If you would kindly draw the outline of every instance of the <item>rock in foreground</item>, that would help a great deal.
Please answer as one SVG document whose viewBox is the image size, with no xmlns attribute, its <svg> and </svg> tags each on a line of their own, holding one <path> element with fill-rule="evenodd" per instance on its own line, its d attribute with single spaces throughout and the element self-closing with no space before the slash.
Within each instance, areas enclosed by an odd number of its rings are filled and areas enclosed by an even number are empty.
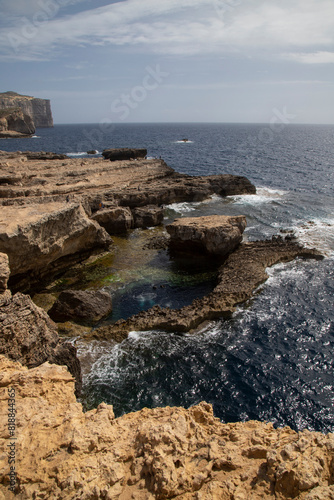
<svg viewBox="0 0 334 500">
<path fill-rule="evenodd" d="M 76 348 L 71 344 L 63 341 L 59 338 L 56 325 L 43 310 L 34 304 L 29 296 L 18 293 L 12 296 L 10 291 L 5 288 L 9 274 L 8 257 L 0 252 L 0 282 L 2 286 L 0 290 L 0 353 L 15 361 L 19 361 L 28 367 L 35 367 L 47 361 L 67 366 L 72 374 L 76 379 L 76 388 L 79 395 L 81 387 L 81 372 L 80 363 L 76 355 Z"/>
<path fill-rule="evenodd" d="M 48 203 L 46 204 L 19 206 L 7 206 L 1 207 L 0 218 L 0 251 L 8 255 L 11 272 L 11 277 L 21 281 L 21 290 L 25 290 L 23 279 L 27 281 L 28 285 L 43 278 L 56 269 L 60 269 L 81 256 L 95 248 L 106 248 L 112 240 L 104 229 L 95 222 L 89 219 L 80 204 Z"/>
<path fill-rule="evenodd" d="M 61 292 L 57 300 L 48 312 L 49 315 L 54 321 L 59 322 L 73 321 L 87 325 L 94 324 L 104 317 L 111 313 L 112 309 L 112 303 L 111 296 L 109 293 L 99 290 L 86 291 L 78 290 L 69 290 L 67 291 Z"/>
<path fill-rule="evenodd" d="M 32 498 L 49 499 L 125 499 L 148 500 L 177 498 L 181 500 L 259 500 L 265 498 L 279 500 L 291 498 L 302 500 L 332 500 L 334 495 L 333 476 L 334 450 L 334 435 L 305 431 L 297 433 L 289 428 L 274 429 L 271 423 L 254 422 L 222 424 L 213 414 L 211 405 L 203 402 L 188 409 L 173 407 L 146 409 L 114 419 L 113 407 L 103 403 L 95 409 L 83 414 L 81 405 L 75 400 L 73 379 L 65 368 L 47 363 L 31 370 L 0 356 L 0 446 L 6 458 L 9 443 L 15 442 L 15 476 L 12 475 L 13 493 L 9 491 L 9 478 L 10 466 L 5 458 L 1 467 L 0 498 L 28 500 Z M 8 428 L 8 404 L 9 390 L 17 412 L 15 436 L 10 435 Z"/>
<path fill-rule="evenodd" d="M 232 252 L 241 243 L 243 231 L 246 227 L 246 216 L 224 216 L 214 215 L 210 216 L 186 218 L 177 219 L 171 224 L 166 227 L 167 231 L 171 235 L 170 247 L 174 249 L 178 249 L 192 252 L 196 251 L 223 256 Z"/>
</svg>

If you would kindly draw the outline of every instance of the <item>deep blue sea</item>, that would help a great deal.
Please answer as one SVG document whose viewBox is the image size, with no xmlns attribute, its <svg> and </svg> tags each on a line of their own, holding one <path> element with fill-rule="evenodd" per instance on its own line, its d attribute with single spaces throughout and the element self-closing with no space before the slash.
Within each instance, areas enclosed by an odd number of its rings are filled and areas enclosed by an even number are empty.
<svg viewBox="0 0 334 500">
<path fill-rule="evenodd" d="M 33 139 L 0 140 L 0 149 L 62 152 L 76 156 L 85 156 L 87 150 L 94 149 L 100 152 L 107 147 L 147 147 L 149 156 L 161 157 L 177 171 L 194 175 L 231 173 L 246 176 L 257 186 L 257 195 L 220 198 L 216 196 L 201 203 L 178 203 L 168 207 L 166 218 L 215 214 L 246 214 L 248 225 L 243 237 L 249 240 L 264 239 L 280 232 L 293 230 L 300 242 L 324 252 L 324 261 L 298 260 L 268 268 L 269 280 L 260 287 L 252 300 L 239 307 L 231 319 L 212 322 L 195 335 L 179 335 L 161 332 L 132 332 L 127 340 L 116 346 L 104 342 L 78 345 L 82 358 L 89 352 L 92 360 L 91 368 L 84 376 L 85 398 L 93 405 L 103 400 L 113 405 L 117 415 L 149 406 L 181 405 L 188 407 L 202 400 L 212 403 L 215 413 L 223 422 L 256 419 L 270 421 L 279 426 L 289 425 L 296 430 L 309 429 L 325 432 L 334 431 L 334 314 L 333 310 L 334 282 L 333 260 L 334 250 L 334 126 L 308 125 L 281 125 L 276 130 L 265 124 L 124 124 L 107 127 L 88 125 L 58 125 L 51 129 L 38 129 Z"/>
</svg>

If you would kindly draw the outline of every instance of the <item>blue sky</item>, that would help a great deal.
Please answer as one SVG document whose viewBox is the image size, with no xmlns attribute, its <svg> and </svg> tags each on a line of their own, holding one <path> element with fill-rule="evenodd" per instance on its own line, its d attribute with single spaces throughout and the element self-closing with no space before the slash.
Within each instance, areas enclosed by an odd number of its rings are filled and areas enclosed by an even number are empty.
<svg viewBox="0 0 334 500">
<path fill-rule="evenodd" d="M 279 116 L 287 123 L 334 123 L 334 0 L 125 0 L 121 1 L 91 0 L 0 0 L 0 58 L 1 66 L 0 91 L 12 90 L 21 93 L 50 99 L 55 123 L 178 122 L 256 122 L 267 123 Z"/>
</svg>

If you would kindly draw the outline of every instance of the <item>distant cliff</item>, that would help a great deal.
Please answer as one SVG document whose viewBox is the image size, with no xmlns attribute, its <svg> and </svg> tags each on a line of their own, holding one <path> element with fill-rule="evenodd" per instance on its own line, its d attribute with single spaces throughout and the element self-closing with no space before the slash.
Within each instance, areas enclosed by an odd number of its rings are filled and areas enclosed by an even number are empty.
<svg viewBox="0 0 334 500">
<path fill-rule="evenodd" d="M 29 96 L 17 94 L 16 92 L 8 91 L 9 92 L 0 93 L 0 110 L 11 108 L 21 108 L 24 114 L 31 117 L 36 127 L 53 127 L 53 121 L 51 109 L 50 100 L 37 98 Z"/>
<path fill-rule="evenodd" d="M 35 126 L 33 121 L 30 115 L 25 114 L 21 108 L 17 107 L 18 108 L 9 108 L 0 110 L 0 138 L 18 138 L 23 137 L 30 136 L 35 133 Z"/>
</svg>

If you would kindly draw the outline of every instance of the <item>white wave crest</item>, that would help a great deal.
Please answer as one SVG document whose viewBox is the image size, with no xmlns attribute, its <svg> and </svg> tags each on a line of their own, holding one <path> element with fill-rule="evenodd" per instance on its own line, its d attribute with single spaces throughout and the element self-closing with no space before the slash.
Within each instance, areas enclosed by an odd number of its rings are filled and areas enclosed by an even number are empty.
<svg viewBox="0 0 334 500">
<path fill-rule="evenodd" d="M 67 156 L 74 157 L 83 156 L 87 155 L 87 152 L 72 152 L 70 153 L 66 153 Z"/>
<path fill-rule="evenodd" d="M 334 218 L 327 217 L 329 218 L 313 218 L 306 222 L 300 223 L 295 225 L 295 235 L 300 243 L 301 243 L 308 248 L 315 248 L 324 254 L 325 256 L 330 257 L 334 256 Z"/>
<path fill-rule="evenodd" d="M 265 203 L 269 203 L 273 201 L 276 201 L 284 197 L 287 192 L 282 190 L 266 188 L 267 187 L 258 187 L 256 190 L 256 194 L 251 194 L 228 196 L 227 198 L 231 200 L 235 204 L 245 204 L 256 205 Z"/>
</svg>

